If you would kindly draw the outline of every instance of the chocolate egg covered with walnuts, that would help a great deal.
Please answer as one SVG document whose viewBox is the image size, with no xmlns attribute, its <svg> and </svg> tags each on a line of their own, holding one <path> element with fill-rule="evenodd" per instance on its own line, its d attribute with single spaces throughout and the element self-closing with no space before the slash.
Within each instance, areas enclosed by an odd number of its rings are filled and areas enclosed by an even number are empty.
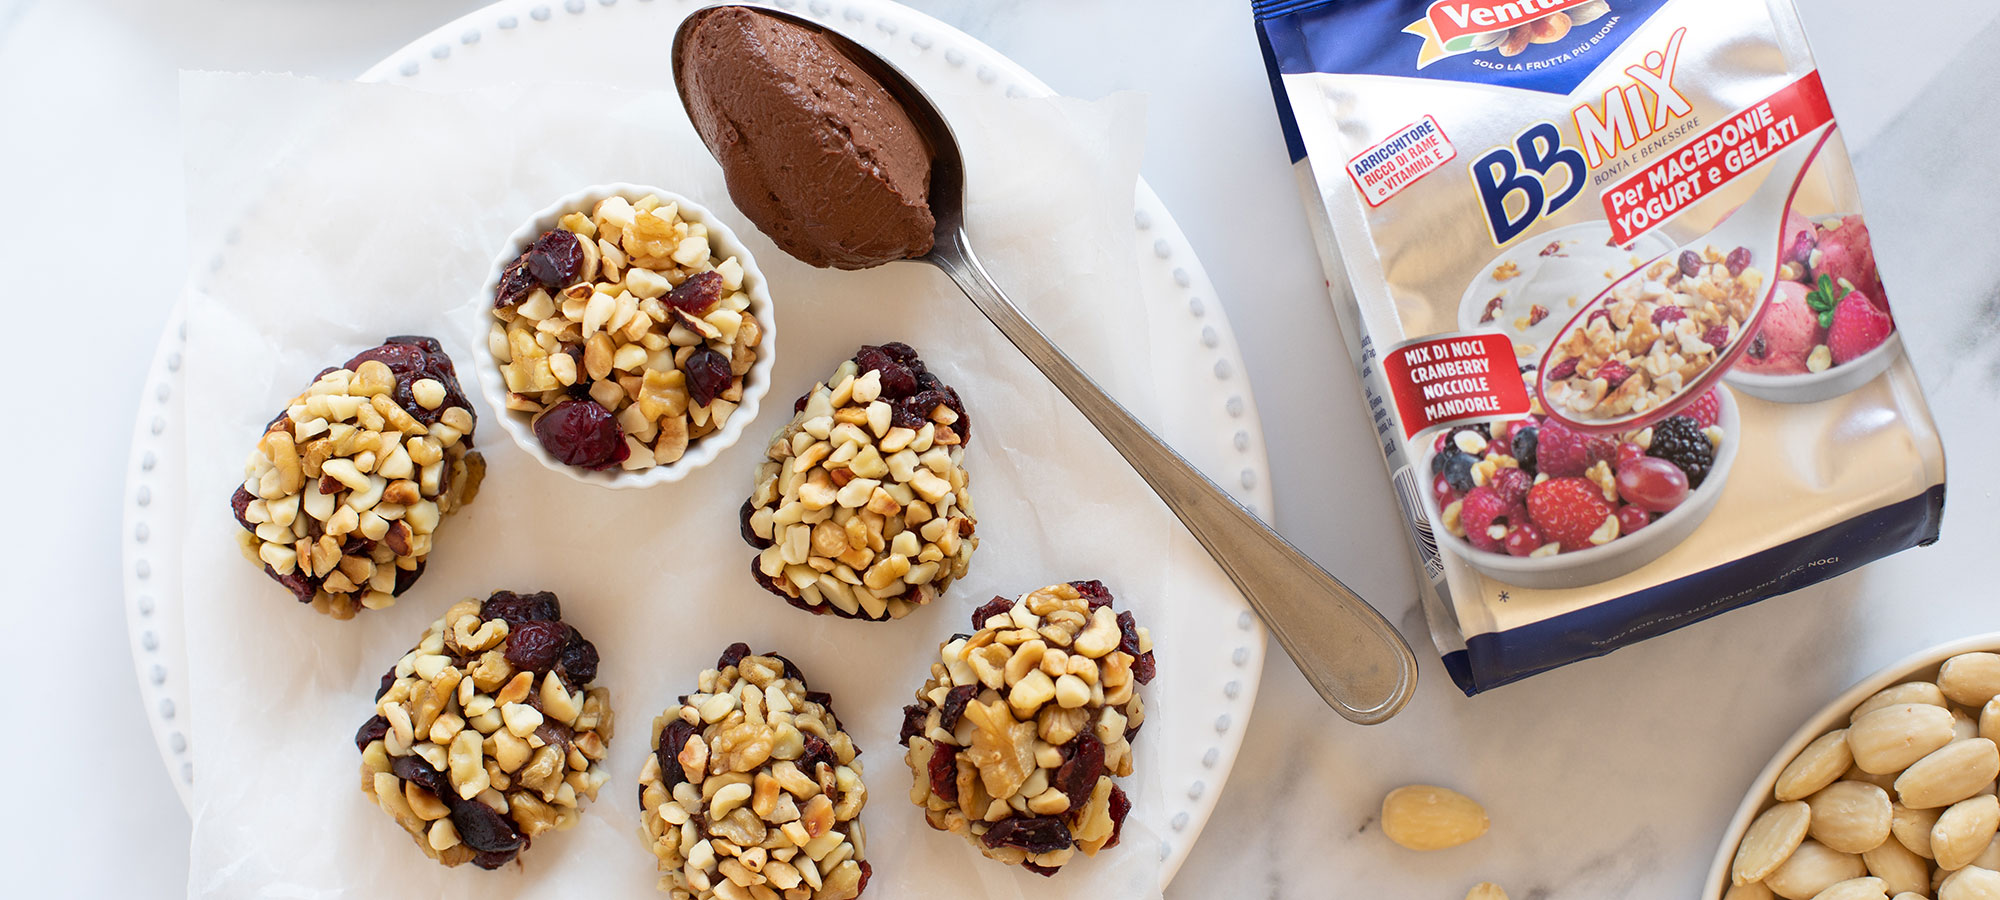
<svg viewBox="0 0 2000 900">
<path fill-rule="evenodd" d="M 614 724 L 608 689 L 592 686 L 599 660 L 595 646 L 563 620 L 555 594 L 499 591 L 483 602 L 469 599 L 452 606 L 384 677 L 374 715 L 354 738 L 362 756 L 361 789 L 402 827 L 426 855 L 449 867 L 468 862 L 493 870 L 517 858 L 540 833 L 574 827 L 585 799 L 593 799 L 607 777 L 602 766 Z"/>
<path fill-rule="evenodd" d="M 1129 612 L 1114 611 L 1112 594 L 1098 581 L 1051 585 L 1011 601 L 998 597 L 973 612 L 974 635 L 957 635 L 942 645 L 929 679 L 905 711 L 902 739 L 913 778 L 911 796 L 933 828 L 966 836 L 985 856 L 1051 876 L 1078 851 L 1090 856 L 1117 845 L 1131 802 L 1113 779 L 1132 774 L 1132 740 L 1144 722 L 1144 706 L 1137 689 L 1152 680 L 1155 669 L 1150 637 Z"/>
<path fill-rule="evenodd" d="M 835 716 L 830 696 L 809 690 L 802 674 L 788 659 L 773 653 L 754 655 L 740 642 L 726 649 L 713 668 L 700 673 L 697 693 L 686 695 L 653 722 L 653 750 L 639 776 L 644 834 L 663 874 L 658 887 L 678 900 L 752 898 L 795 900 L 853 900 L 865 890 L 872 871 L 865 855 L 865 833 L 858 816 L 866 801 L 858 750 Z"/>
<path fill-rule="evenodd" d="M 440 519 L 474 499 L 484 472 L 484 459 L 472 449 L 476 418 L 461 389 L 452 364 L 435 338 L 401 335 L 354 356 L 343 367 L 326 369 L 268 425 L 245 467 L 245 479 L 231 499 L 245 554 L 300 601 L 337 619 L 349 619 L 361 610 L 388 607 L 422 575 Z"/>
<path fill-rule="evenodd" d="M 865 346 L 797 402 L 794 418 L 774 437 L 756 473 L 754 491 L 741 510 L 741 535 L 759 553 L 750 568 L 758 583 L 795 606 L 819 614 L 878 621 L 899 618 L 935 599 L 965 573 L 978 540 L 964 457 L 972 423 L 957 392 L 931 372 L 908 344 Z"/>
</svg>

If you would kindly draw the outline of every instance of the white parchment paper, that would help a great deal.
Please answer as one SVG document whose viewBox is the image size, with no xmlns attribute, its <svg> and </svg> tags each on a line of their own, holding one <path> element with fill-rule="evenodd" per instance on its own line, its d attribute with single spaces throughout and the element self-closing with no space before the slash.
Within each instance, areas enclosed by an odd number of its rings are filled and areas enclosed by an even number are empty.
<svg viewBox="0 0 2000 900">
<path fill-rule="evenodd" d="M 1105 442 L 935 271 L 910 262 L 859 273 L 816 271 L 780 253 L 730 207 L 721 177 L 671 94 L 543 85 L 447 94 L 277 76 L 189 74 L 182 80 L 193 266 L 187 346 L 188 484 L 184 579 L 196 769 L 190 895 L 206 897 L 651 897 L 655 862 L 640 844 L 636 784 L 652 719 L 734 640 L 787 654 L 836 705 L 864 752 L 869 897 L 1158 897 L 1163 800 L 1155 771 L 1164 714 L 1150 716 L 1127 787 L 1136 805 L 1118 850 L 1071 864 L 1052 880 L 983 860 L 960 838 L 930 830 L 906 797 L 911 779 L 895 740 L 901 715 L 944 640 L 980 601 L 1061 580 L 1100 577 L 1144 622 L 1164 616 L 1162 576 L 1177 524 Z M 780 322 L 774 390 L 738 445 L 682 483 L 626 493 L 595 489 L 542 469 L 510 443 L 478 396 L 470 368 L 483 364 L 450 316 L 478 290 L 499 241 L 549 199 L 589 183 L 652 183 L 704 201 L 745 237 L 770 280 Z M 439 867 L 361 793 L 353 732 L 369 717 L 379 677 L 453 601 L 501 589 L 557 591 L 568 619 L 598 645 L 619 721 L 607 763 L 611 779 L 574 830 L 539 837 L 517 866 L 494 872 Z M 808 616 L 754 586 L 735 518 L 763 445 L 799 395 L 863 343 L 907 340 L 964 396 L 974 428 L 968 456 L 982 540 L 969 574 L 941 601 L 898 622 L 871 624 Z M 338 623 L 300 605 L 238 554 L 227 500 L 261 426 L 319 371 L 394 333 L 441 338 L 477 404 L 489 474 L 476 502 L 443 524 L 426 576 L 392 608 Z M 972 236 L 997 278 L 1049 333 L 1143 416 L 1150 407 L 1150 352 L 1130 230 L 1142 115 L 1137 101 L 1014 100 L 946 89 L 938 95 L 969 156 Z M 1171 706 L 1166 673 L 1146 690 L 1149 711 Z M 1159 647 L 1163 674 L 1174 667 L 1174 647 Z"/>
</svg>

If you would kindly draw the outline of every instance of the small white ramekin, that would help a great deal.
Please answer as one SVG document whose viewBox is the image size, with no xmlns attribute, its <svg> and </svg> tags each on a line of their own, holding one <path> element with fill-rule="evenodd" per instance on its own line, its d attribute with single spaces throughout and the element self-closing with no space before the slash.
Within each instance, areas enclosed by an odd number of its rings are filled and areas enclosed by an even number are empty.
<svg viewBox="0 0 2000 900">
<path fill-rule="evenodd" d="M 736 443 L 746 426 L 757 417 L 763 397 L 768 392 L 776 350 L 775 316 L 766 280 L 752 255 L 729 226 L 702 205 L 680 194 L 654 187 L 622 183 L 589 186 L 562 197 L 529 218 L 500 249 L 464 323 L 478 361 L 473 368 L 483 396 L 514 443 L 542 465 L 580 482 L 610 489 L 642 488 L 679 481 Z M 692 442 L 678 461 L 642 470 L 591 470 L 565 464 L 550 455 L 533 432 L 531 415 L 506 409 L 509 392 L 488 344 L 494 297 L 502 273 L 538 236 L 555 227 L 562 216 L 575 211 L 589 215 L 599 201 L 616 196 L 635 202 L 651 194 L 677 206 L 682 219 L 706 225 L 712 255 L 723 258 L 735 257 L 744 270 L 742 290 L 749 296 L 749 311 L 762 330 L 757 359 L 745 377 L 743 395 L 738 407 L 720 430 Z"/>
</svg>

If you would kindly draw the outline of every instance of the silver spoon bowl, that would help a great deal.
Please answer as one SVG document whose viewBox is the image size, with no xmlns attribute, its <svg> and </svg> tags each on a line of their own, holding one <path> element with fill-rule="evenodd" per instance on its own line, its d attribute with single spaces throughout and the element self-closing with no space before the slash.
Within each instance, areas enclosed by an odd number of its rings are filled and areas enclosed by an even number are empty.
<svg viewBox="0 0 2000 900">
<path fill-rule="evenodd" d="M 1208 479 L 1098 386 L 1019 311 L 978 262 L 965 229 L 965 166 L 953 130 L 926 95 L 904 74 L 868 48 L 809 19 L 766 7 L 748 7 L 758 14 L 776 17 L 822 34 L 852 62 L 875 78 L 903 107 L 933 154 L 928 203 L 936 221 L 933 250 L 919 259 L 946 273 L 977 308 L 1071 401 L 1151 487 L 1210 554 L 1252 605 L 1319 695 L 1342 716 L 1357 723 L 1376 724 L 1393 716 L 1408 702 L 1416 684 L 1417 666 L 1409 646 L 1379 613 Z M 673 56 L 677 71 L 692 16 L 676 33 Z"/>
</svg>

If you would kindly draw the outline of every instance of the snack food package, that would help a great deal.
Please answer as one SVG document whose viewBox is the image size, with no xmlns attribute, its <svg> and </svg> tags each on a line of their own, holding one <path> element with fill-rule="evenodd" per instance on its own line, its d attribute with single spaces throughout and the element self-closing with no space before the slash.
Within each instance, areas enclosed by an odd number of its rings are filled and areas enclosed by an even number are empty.
<svg viewBox="0 0 2000 900">
<path fill-rule="evenodd" d="M 1252 6 L 1281 121 L 1339 316 L 1413 540 L 1430 628 L 1451 677 L 1470 695 L 1807 585 L 1937 537 L 1945 492 L 1942 447 L 1896 328 L 1843 142 L 1791 0 L 1254 0 Z"/>
</svg>

